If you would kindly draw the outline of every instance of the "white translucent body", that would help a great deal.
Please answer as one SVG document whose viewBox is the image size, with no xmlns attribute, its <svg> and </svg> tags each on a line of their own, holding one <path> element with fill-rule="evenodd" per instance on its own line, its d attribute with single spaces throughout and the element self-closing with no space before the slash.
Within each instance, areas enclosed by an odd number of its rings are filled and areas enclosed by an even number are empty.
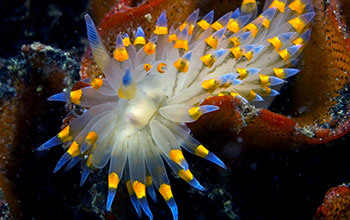
<svg viewBox="0 0 350 220">
<path fill-rule="evenodd" d="M 268 8 L 272 1 L 267 1 L 262 17 L 254 17 L 257 11 L 242 11 L 240 17 L 238 11 L 226 14 L 219 20 L 224 28 L 217 31 L 210 27 L 203 31 L 197 24 L 198 11 L 194 12 L 186 21 L 188 25 L 182 30 L 169 28 L 170 34 L 176 34 L 178 39 L 187 40 L 189 50 L 174 48 L 175 42 L 168 42 L 169 34 L 161 35 L 152 34 L 149 40 L 156 44 L 155 54 L 146 54 L 142 46 L 126 45 L 128 60 L 118 61 L 111 57 L 102 42 L 90 17 L 86 16 L 88 35 L 94 59 L 105 75 L 102 87 L 98 89 L 90 87 L 82 89 L 81 106 L 88 107 L 87 111 L 70 124 L 73 140 L 79 144 L 82 157 L 85 161 L 87 155 L 92 155 L 93 168 L 102 168 L 109 162 L 109 173 L 116 173 L 120 179 L 124 176 L 126 181 L 145 183 L 146 175 L 152 177 L 152 183 L 158 190 L 162 184 L 169 184 L 163 160 L 176 172 L 189 169 L 186 161 L 177 161 L 170 157 L 170 151 L 185 149 L 192 153 L 196 152 L 197 147 L 202 145 L 190 135 L 184 123 L 198 119 L 189 110 L 199 105 L 205 98 L 223 93 L 227 95 L 234 94 L 254 104 L 258 102 L 260 107 L 267 107 L 278 93 L 277 91 L 285 81 L 275 76 L 274 68 L 285 68 L 296 60 L 310 37 L 310 30 L 307 26 L 314 16 L 312 5 L 308 0 L 301 0 L 307 6 L 301 15 L 287 7 L 293 1 L 283 0 L 286 4 L 284 14 L 274 7 Z M 290 57 L 284 60 L 268 40 L 277 36 L 281 39 L 282 45 L 279 51 L 287 49 Z M 152 215 L 144 199 L 135 200 L 135 196 L 131 195 L 131 199 L 138 213 L 141 207 L 151 219 Z M 229 50 L 234 47 L 230 39 L 237 36 L 240 40 L 241 57 L 237 57 Z M 84 138 L 90 131 L 96 132 L 98 137 L 95 147 L 85 144 Z M 287 21 L 300 16 L 306 26 L 299 32 Z M 237 20 L 242 27 L 238 32 L 232 33 L 226 26 L 231 17 Z M 201 58 L 210 53 L 216 59 L 212 66 L 207 66 Z M 223 163 L 209 151 L 204 158 L 224 167 Z M 215 79 L 219 86 L 212 90 L 206 88 L 204 81 Z M 59 143 L 54 137 L 38 149 L 47 149 Z M 188 68 L 184 71 L 174 64 L 181 58 L 188 63 Z M 116 191 L 109 189 L 107 208 L 109 210 Z M 50 100 L 64 101 L 70 93 L 52 96 Z M 217 45 L 214 49 L 206 41 L 210 36 L 217 37 Z M 250 21 L 258 30 L 255 36 L 246 28 Z M 175 202 L 167 201 L 176 220 L 177 212 Z M 285 78 L 298 73 L 296 69 L 285 69 Z M 204 189 L 194 177 L 189 183 L 199 189 Z M 158 20 L 157 25 L 166 26 L 165 13 Z M 201 108 L 202 114 L 217 110 L 217 107 Z M 123 48 L 122 39 L 123 34 L 117 37 L 117 48 Z M 248 70 L 246 77 L 240 76 L 239 70 L 243 68 Z M 187 34 L 190 23 L 195 25 L 192 35 Z M 269 77 L 266 86 L 261 79 L 261 75 Z M 297 44 L 293 41 L 298 38 L 303 38 L 303 44 Z M 263 19 L 268 19 L 270 23 L 269 27 L 264 26 Z M 266 95 L 263 89 L 272 88 L 270 93 Z M 251 58 L 243 56 L 249 52 L 253 53 Z M 145 70 L 144 64 L 151 66 L 150 70 Z M 142 28 L 137 31 L 142 37 Z M 129 70 L 131 77 L 126 77 Z"/>
</svg>

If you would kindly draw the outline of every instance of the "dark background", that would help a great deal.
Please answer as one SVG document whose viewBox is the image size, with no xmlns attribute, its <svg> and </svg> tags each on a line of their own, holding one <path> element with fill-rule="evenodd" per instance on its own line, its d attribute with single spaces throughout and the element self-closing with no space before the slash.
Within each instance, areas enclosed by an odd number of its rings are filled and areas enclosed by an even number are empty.
<svg viewBox="0 0 350 220">
<path fill-rule="evenodd" d="M 71 50 L 80 49 L 84 47 L 82 43 L 82 38 L 85 34 L 85 23 L 83 19 L 84 14 L 87 13 L 88 2 L 81 0 L 76 1 L 68 0 L 0 0 L 0 39 L 1 57 L 6 58 L 17 55 L 20 49 L 23 44 L 29 44 L 35 41 L 65 50 Z"/>
</svg>

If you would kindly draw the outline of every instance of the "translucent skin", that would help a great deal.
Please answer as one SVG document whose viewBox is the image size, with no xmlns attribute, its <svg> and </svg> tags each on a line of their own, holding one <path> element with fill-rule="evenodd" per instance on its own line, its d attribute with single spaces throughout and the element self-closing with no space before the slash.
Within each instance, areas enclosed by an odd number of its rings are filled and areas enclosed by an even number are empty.
<svg viewBox="0 0 350 220">
<path fill-rule="evenodd" d="M 73 142 L 58 163 L 54 171 L 58 170 L 69 161 L 78 161 L 75 157 L 85 161 L 81 184 L 85 181 L 87 176 L 92 169 L 102 168 L 109 162 L 107 210 L 110 210 L 119 182 L 125 180 L 133 205 L 138 214 L 143 210 L 149 218 L 153 218 L 146 199 L 146 189 L 152 195 L 155 187 L 165 199 L 172 212 L 174 219 L 178 217 L 177 208 L 164 165 L 164 160 L 183 179 L 197 189 L 204 190 L 189 170 L 189 166 L 182 153 L 182 148 L 194 154 L 210 161 L 224 168 L 224 163 L 190 135 L 185 123 L 196 121 L 201 115 L 218 110 L 216 105 L 198 105 L 207 97 L 219 95 L 231 95 L 240 99 L 244 102 L 260 103 L 259 106 L 268 106 L 286 79 L 300 71 L 286 66 L 295 61 L 308 41 L 311 33 L 308 26 L 314 15 L 310 1 L 304 1 L 302 6 L 295 7 L 295 1 L 280 2 L 276 0 L 265 6 L 263 13 L 257 17 L 256 2 L 244 1 L 241 9 L 226 14 L 214 23 L 212 11 L 198 21 L 199 11 L 195 10 L 180 27 L 168 29 L 165 11 L 159 17 L 153 34 L 147 42 L 141 27 L 136 30 L 135 39 L 131 44 L 129 36 L 120 34 L 116 38 L 116 46 L 112 58 L 108 53 L 91 18 L 85 15 L 90 45 L 94 59 L 105 75 L 105 79 L 89 79 L 85 81 L 92 86 L 69 92 L 56 94 L 48 99 L 52 101 L 69 101 L 88 110 L 70 124 L 56 136 L 41 146 L 38 150 L 45 150 L 63 142 Z"/>
<path fill-rule="evenodd" d="M 122 108 L 126 117 L 123 117 L 121 123 L 126 124 L 122 127 L 129 131 L 127 133 L 131 134 L 146 129 L 150 122 L 151 118 L 159 116 L 159 109 L 162 104 L 166 100 L 166 96 L 163 88 L 162 90 L 161 80 L 155 78 L 159 78 L 162 76 L 148 76 L 144 80 L 137 83 L 138 89 L 134 98 L 130 100 L 120 100 L 123 104 Z"/>
</svg>

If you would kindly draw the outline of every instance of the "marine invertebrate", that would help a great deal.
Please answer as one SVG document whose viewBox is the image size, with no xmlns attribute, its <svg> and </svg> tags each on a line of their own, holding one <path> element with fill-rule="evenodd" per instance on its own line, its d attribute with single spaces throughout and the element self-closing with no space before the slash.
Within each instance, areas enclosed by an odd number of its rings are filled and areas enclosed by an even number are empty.
<svg viewBox="0 0 350 220">
<path fill-rule="evenodd" d="M 85 109 L 81 116 L 69 123 L 61 132 L 38 148 L 43 151 L 67 141 L 71 145 L 58 162 L 54 173 L 67 163 L 68 169 L 81 160 L 85 162 L 80 183 L 84 183 L 91 170 L 103 168 L 109 161 L 107 210 L 110 210 L 119 182 L 124 178 L 132 203 L 140 216 L 142 209 L 150 219 L 152 215 L 147 202 L 145 189 L 155 199 L 154 185 L 166 201 L 172 212 L 174 220 L 178 218 L 178 212 L 164 165 L 164 161 L 183 179 L 197 189 L 204 190 L 192 174 L 182 152 L 182 148 L 224 168 L 225 164 L 189 134 L 186 124 L 197 120 L 201 115 L 216 111 L 220 108 L 215 105 L 201 105 L 200 103 L 209 96 L 231 95 L 245 102 L 252 102 L 259 106 L 268 106 L 286 79 L 300 71 L 291 67 L 302 52 L 310 37 L 311 31 L 308 27 L 314 16 L 312 4 L 308 0 L 278 1 L 266 2 L 263 13 L 256 17 L 257 7 L 255 0 L 245 0 L 240 10 L 229 12 L 213 23 L 213 10 L 198 20 L 200 10 L 196 10 L 177 28 L 167 26 L 166 12 L 161 12 L 154 30 L 148 41 L 142 28 L 138 27 L 133 42 L 127 34 L 119 34 L 116 38 L 115 49 L 111 58 L 106 49 L 90 16 L 85 16 L 90 45 L 94 59 L 106 78 L 91 78 L 83 80 L 90 86 L 68 92 L 63 92 L 52 96 L 47 100 L 70 102 Z"/>
<path fill-rule="evenodd" d="M 341 5 L 339 1 L 336 0 L 325 3 L 324 1 L 314 1 L 316 15 L 315 16 L 312 30 L 313 34 L 308 45 L 305 49 L 303 59 L 303 69 L 294 79 L 288 90 L 288 94 L 284 94 L 285 99 L 280 99 L 279 105 L 275 106 L 272 111 L 264 109 L 260 109 L 255 116 L 246 120 L 246 125 L 242 126 L 239 132 L 232 134 L 230 140 L 234 140 L 238 137 L 242 138 L 242 143 L 243 147 L 249 147 L 273 149 L 293 149 L 297 147 L 303 148 L 308 145 L 324 144 L 342 137 L 350 131 L 349 112 L 349 79 L 348 74 L 350 70 L 349 61 L 349 41 L 347 29 L 339 12 L 345 4 Z M 204 132 L 201 128 L 205 122 L 200 120 L 190 126 L 194 134 L 201 136 Z M 214 137 L 206 135 L 204 139 L 209 141 Z M 221 99 L 216 99 L 212 104 L 220 103 Z"/>
</svg>

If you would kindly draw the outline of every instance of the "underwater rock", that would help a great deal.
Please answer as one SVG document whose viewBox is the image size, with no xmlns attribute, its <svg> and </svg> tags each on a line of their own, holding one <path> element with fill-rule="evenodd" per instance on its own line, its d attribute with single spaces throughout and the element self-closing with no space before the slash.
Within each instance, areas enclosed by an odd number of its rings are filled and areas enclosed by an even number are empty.
<svg viewBox="0 0 350 220">
<path fill-rule="evenodd" d="M 3 220 L 12 220 L 14 219 L 11 213 L 10 214 L 10 209 L 8 203 L 7 204 L 6 199 L 3 191 L 0 187 L 0 218 Z"/>
<path fill-rule="evenodd" d="M 350 219 L 350 190 L 349 185 L 344 184 L 339 186 L 330 188 L 327 192 L 323 201 L 323 203 L 318 209 L 316 213 L 315 219 L 318 220 L 345 220 Z"/>
<path fill-rule="evenodd" d="M 43 130 L 47 130 L 50 123 L 43 126 L 40 117 L 46 116 L 50 108 L 45 102 L 47 95 L 53 92 L 57 92 L 67 87 L 71 87 L 73 82 L 77 80 L 79 67 L 78 60 L 66 52 L 38 43 L 34 43 L 29 45 L 24 45 L 21 50 L 21 54 L 7 60 L 1 60 L 0 73 L 1 92 L 0 103 L 0 133 L 1 153 L 0 162 L 2 171 L 0 177 L 0 185 L 3 190 L 11 211 L 15 218 L 23 218 L 23 213 L 26 211 L 22 209 L 23 202 L 18 202 L 22 200 L 22 190 L 26 190 L 26 169 L 29 158 L 33 157 L 33 147 L 40 138 Z M 63 113 L 61 108 L 59 113 Z M 58 123 L 57 119 L 53 120 Z"/>
</svg>

